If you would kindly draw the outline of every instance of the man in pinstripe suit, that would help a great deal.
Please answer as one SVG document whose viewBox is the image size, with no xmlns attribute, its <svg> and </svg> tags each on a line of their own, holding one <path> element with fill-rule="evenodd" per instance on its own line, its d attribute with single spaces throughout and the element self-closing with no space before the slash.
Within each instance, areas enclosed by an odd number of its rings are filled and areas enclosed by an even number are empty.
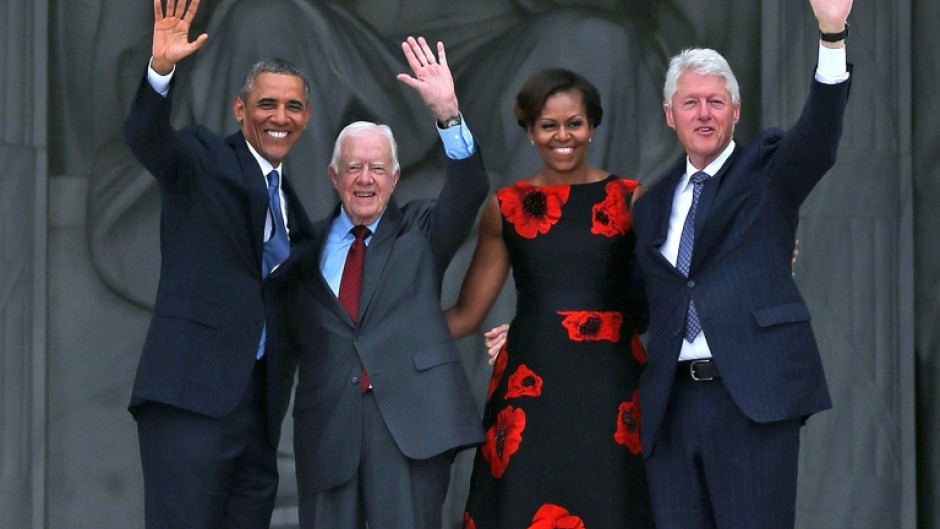
<svg viewBox="0 0 940 529">
<path fill-rule="evenodd" d="M 769 129 L 745 147 L 733 141 L 733 130 L 740 117 L 739 86 L 724 57 L 710 49 L 686 50 L 672 59 L 664 88 L 665 122 L 674 129 L 688 156 L 640 198 L 634 207 L 637 253 L 650 302 L 649 361 L 639 385 L 643 409 L 642 440 L 658 529 L 777 529 L 794 527 L 800 425 L 811 414 L 832 407 L 808 311 L 791 275 L 791 261 L 800 205 L 835 161 L 850 84 L 844 45 L 852 0 L 810 0 L 820 31 L 819 63 L 802 115 L 790 130 Z"/>
</svg>

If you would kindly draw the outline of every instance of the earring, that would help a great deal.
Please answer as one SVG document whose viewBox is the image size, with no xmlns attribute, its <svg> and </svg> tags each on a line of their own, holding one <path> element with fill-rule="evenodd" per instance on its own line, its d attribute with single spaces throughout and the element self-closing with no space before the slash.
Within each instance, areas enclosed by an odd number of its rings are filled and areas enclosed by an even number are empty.
<svg viewBox="0 0 940 529">
<path fill-rule="evenodd" d="M 593 141 L 593 137 L 590 137 L 589 139 L 589 143 L 591 143 Z"/>
<path fill-rule="evenodd" d="M 534 145 L 534 140 L 530 140 L 530 143 L 533 147 Z"/>
</svg>

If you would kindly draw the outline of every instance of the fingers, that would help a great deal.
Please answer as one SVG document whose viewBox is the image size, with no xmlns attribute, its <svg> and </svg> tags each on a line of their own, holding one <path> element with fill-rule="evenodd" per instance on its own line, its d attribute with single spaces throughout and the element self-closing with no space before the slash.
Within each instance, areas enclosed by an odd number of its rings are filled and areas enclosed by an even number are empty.
<svg viewBox="0 0 940 529">
<path fill-rule="evenodd" d="M 420 46 L 420 50 L 421 54 L 418 59 L 423 59 L 423 64 L 428 65 L 433 64 L 437 62 L 434 54 L 424 37 L 418 37 L 418 43 Z"/>
<path fill-rule="evenodd" d="M 163 14 L 162 1 L 160 0 L 154 0 L 154 13 L 155 21 L 162 20 L 164 18 Z"/>
<path fill-rule="evenodd" d="M 424 65 L 419 58 L 419 47 L 417 42 L 414 38 L 409 36 L 404 42 L 403 40 L 401 47 L 406 60 L 413 72 L 418 72 Z"/>
<path fill-rule="evenodd" d="M 446 57 L 445 48 L 443 42 L 438 41 L 437 45 L 438 59 L 439 63 L 443 66 L 448 66 Z"/>
<path fill-rule="evenodd" d="M 188 8 L 183 16 L 184 21 L 188 24 L 191 24 L 194 18 L 199 6 L 200 0 L 191 0 L 190 4 Z M 183 1 L 179 3 L 184 3 Z"/>
<path fill-rule="evenodd" d="M 440 62 L 442 65 L 446 65 L 446 58 L 444 55 L 444 48 L 442 43 L 438 42 L 438 55 L 441 57 L 437 58 L 424 37 L 415 38 L 409 35 L 402 44 L 402 49 L 406 59 L 413 71 L 417 72 L 421 69 Z"/>
</svg>

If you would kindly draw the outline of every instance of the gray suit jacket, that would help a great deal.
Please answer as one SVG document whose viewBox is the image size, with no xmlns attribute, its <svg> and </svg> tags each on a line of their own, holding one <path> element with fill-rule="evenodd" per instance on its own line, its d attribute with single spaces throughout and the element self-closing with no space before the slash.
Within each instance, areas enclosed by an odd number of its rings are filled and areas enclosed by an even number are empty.
<svg viewBox="0 0 940 529">
<path fill-rule="evenodd" d="M 420 460 L 483 441 L 480 414 L 457 349 L 442 314 L 440 296 L 444 270 L 470 231 L 488 191 L 488 179 L 479 152 L 465 160 L 447 160 L 447 179 L 437 200 L 417 200 L 400 207 L 391 199 L 366 252 L 358 325 L 349 317 L 321 275 L 319 263 L 324 242 L 335 213 L 315 224 L 313 239 L 295 248 L 290 258 L 271 277 L 272 318 L 278 349 L 299 360 L 299 380 L 295 395 L 294 424 L 296 462 L 299 494 L 303 498 L 346 482 L 358 468 L 361 442 L 360 419 L 361 396 L 359 378 L 363 366 L 370 376 L 377 405 L 388 428 L 404 456 Z"/>
</svg>

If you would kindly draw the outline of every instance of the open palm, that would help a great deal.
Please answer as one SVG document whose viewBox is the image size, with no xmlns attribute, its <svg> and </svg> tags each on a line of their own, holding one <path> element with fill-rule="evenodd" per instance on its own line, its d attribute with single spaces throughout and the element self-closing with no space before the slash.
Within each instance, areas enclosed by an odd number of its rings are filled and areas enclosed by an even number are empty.
<svg viewBox="0 0 940 529">
<path fill-rule="evenodd" d="M 199 0 L 192 0 L 187 9 L 185 0 L 168 0 L 165 14 L 162 4 L 162 0 L 154 0 L 154 11 L 155 19 L 153 37 L 152 53 L 154 61 L 154 68 L 158 71 L 172 69 L 173 65 L 197 51 L 203 45 L 207 38 L 207 34 L 202 34 L 195 41 L 189 42 L 189 30 L 193 19 L 198 9 Z"/>
</svg>

